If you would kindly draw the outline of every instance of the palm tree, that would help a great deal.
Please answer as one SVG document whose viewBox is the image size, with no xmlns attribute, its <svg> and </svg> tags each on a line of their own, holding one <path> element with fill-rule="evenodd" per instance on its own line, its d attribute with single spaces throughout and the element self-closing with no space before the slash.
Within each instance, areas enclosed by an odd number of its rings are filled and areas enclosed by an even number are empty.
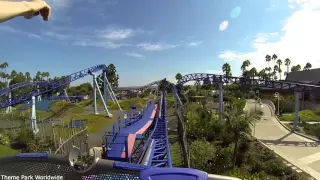
<svg viewBox="0 0 320 180">
<path fill-rule="evenodd" d="M 274 61 L 273 67 L 275 67 L 277 58 L 278 58 L 276 54 L 273 54 L 272 57 L 273 63 Z M 273 75 L 276 71 L 277 72 L 274 68 L 273 71 Z"/>
<path fill-rule="evenodd" d="M 270 55 L 266 55 L 265 59 L 266 59 L 267 64 L 268 62 L 268 68 L 267 69 L 269 70 L 269 74 L 270 74 L 270 70 L 271 70 L 270 66 L 271 56 Z"/>
<path fill-rule="evenodd" d="M 288 58 L 285 59 L 285 64 L 287 67 L 287 72 L 285 73 L 286 75 L 287 76 L 289 72 L 289 67 L 291 63 L 291 60 Z"/>
<path fill-rule="evenodd" d="M 50 75 L 50 73 L 48 72 L 45 73 L 47 80 L 47 82 Z"/>
<path fill-rule="evenodd" d="M 232 102 L 229 102 L 229 105 L 227 106 L 223 117 L 225 118 L 228 132 L 234 136 L 234 146 L 233 151 L 234 149 L 233 156 L 233 166 L 235 166 L 236 160 L 236 158 L 238 154 L 238 149 L 239 141 L 243 135 L 250 132 L 251 130 L 250 125 L 254 124 L 253 123 L 261 118 L 261 114 L 257 113 L 253 113 L 250 115 L 244 113 L 243 107 Z"/>
<path fill-rule="evenodd" d="M 224 73 L 225 76 L 232 76 L 231 67 L 229 63 L 225 63 L 224 65 L 223 63 L 222 69 Z"/>
<path fill-rule="evenodd" d="M 248 60 L 247 60 L 243 62 L 241 68 L 242 72 L 242 76 L 244 77 L 248 77 L 249 75 L 249 71 L 248 73 L 247 69 L 251 64 L 252 63 Z"/>
<path fill-rule="evenodd" d="M 28 82 L 31 80 L 30 73 L 28 72 L 26 72 L 25 75 Z"/>
<path fill-rule="evenodd" d="M 311 63 L 307 62 L 304 68 L 304 70 L 310 70 L 312 67 Z"/>
<path fill-rule="evenodd" d="M 273 76 L 275 81 L 276 80 L 277 80 L 276 72 L 280 71 L 279 70 L 279 69 L 278 65 L 275 65 L 273 69 L 274 69 Z"/>
<path fill-rule="evenodd" d="M 258 75 L 257 71 L 255 67 L 254 67 L 250 69 L 249 73 L 249 77 L 253 79 Z"/>
<path fill-rule="evenodd" d="M 277 62 L 278 67 L 278 71 L 277 71 L 279 74 L 279 80 L 281 80 L 281 75 L 282 71 L 281 66 L 283 64 L 281 59 L 278 59 Z"/>
</svg>

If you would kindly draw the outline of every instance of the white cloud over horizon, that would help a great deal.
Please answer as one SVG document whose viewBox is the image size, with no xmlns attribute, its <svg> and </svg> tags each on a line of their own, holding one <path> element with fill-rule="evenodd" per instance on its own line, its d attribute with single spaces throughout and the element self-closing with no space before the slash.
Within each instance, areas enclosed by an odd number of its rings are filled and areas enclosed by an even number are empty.
<svg viewBox="0 0 320 180">
<path fill-rule="evenodd" d="M 136 58 L 144 59 L 146 57 L 144 55 L 136 53 L 128 52 L 130 53 L 125 53 L 126 56 L 128 56 Z"/>
<path fill-rule="evenodd" d="M 283 61 L 288 57 L 291 61 L 291 66 L 299 64 L 304 67 L 307 62 L 310 62 L 314 68 L 320 68 L 320 58 L 318 54 L 318 44 L 320 40 L 320 24 L 317 22 L 320 18 L 320 0 L 289 0 L 288 5 L 288 9 L 290 5 L 295 8 L 291 16 L 286 20 L 282 29 L 277 32 L 270 32 L 258 33 L 255 38 L 251 43 L 253 50 L 254 51 L 244 52 L 228 49 L 221 52 L 218 57 L 226 62 L 243 61 L 247 59 L 251 61 L 251 65 L 260 70 L 268 65 L 265 60 L 265 56 L 275 54 Z M 284 64 L 281 69 L 285 72 Z M 279 40 L 273 40 L 275 36 Z"/>
</svg>

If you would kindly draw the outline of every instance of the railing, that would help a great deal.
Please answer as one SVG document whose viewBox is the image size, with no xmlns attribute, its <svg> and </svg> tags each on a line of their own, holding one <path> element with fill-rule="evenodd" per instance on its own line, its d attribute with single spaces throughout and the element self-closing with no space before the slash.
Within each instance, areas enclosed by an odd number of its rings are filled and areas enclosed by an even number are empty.
<svg viewBox="0 0 320 180">
<path fill-rule="evenodd" d="M 263 99 L 262 98 L 262 103 L 269 105 L 269 106 L 271 109 L 271 115 L 274 116 L 275 116 L 276 108 L 274 104 L 271 100 Z"/>
<path fill-rule="evenodd" d="M 183 158 L 184 166 L 185 167 L 189 168 L 190 166 L 190 156 L 188 150 L 188 144 L 185 125 L 185 121 L 184 110 L 183 105 L 177 93 L 177 91 L 174 86 L 173 89 L 173 90 L 175 101 L 175 106 L 176 112 L 178 119 L 178 130 L 179 140 Z"/>
</svg>

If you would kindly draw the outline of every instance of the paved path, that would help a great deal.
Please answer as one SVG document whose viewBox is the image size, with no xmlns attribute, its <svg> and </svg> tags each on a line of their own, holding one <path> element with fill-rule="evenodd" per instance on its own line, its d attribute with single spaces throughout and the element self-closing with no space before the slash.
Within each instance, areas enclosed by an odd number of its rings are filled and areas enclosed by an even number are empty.
<svg viewBox="0 0 320 180">
<path fill-rule="evenodd" d="M 269 148 L 273 150 L 279 155 L 295 166 L 306 172 L 315 178 L 320 180 L 320 144 L 316 142 L 300 136 L 290 132 L 286 129 L 273 117 L 271 117 L 271 112 L 269 107 L 267 104 L 263 104 L 263 109 L 264 114 L 261 120 L 256 123 L 254 132 L 254 136 L 258 139 L 266 144 Z M 255 104 L 250 102 L 249 101 L 246 108 L 249 109 L 255 108 Z"/>
</svg>

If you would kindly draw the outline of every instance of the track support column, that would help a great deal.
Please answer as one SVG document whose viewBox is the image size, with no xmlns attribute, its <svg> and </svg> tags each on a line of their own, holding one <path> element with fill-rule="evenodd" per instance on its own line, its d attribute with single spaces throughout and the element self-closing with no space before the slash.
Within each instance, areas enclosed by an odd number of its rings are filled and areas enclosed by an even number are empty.
<svg viewBox="0 0 320 180">
<path fill-rule="evenodd" d="M 93 106 L 94 114 L 99 114 L 97 110 L 97 96 L 96 91 L 98 90 L 95 90 L 99 87 L 97 87 L 95 81 L 96 81 L 95 77 L 96 78 L 94 74 L 92 74 L 93 80 L 92 84 L 93 82 Z"/>
<path fill-rule="evenodd" d="M 8 106 L 6 110 L 6 113 L 12 113 L 12 106 Z M 11 93 L 10 91 L 8 95 L 9 97 L 10 102 L 12 97 L 11 94 Z"/>
<path fill-rule="evenodd" d="M 108 103 L 108 99 L 110 95 L 109 90 L 107 83 L 107 72 L 105 71 L 103 71 L 103 80 L 104 94 L 104 100 L 107 105 Z"/>
<path fill-rule="evenodd" d="M 294 127 L 295 131 L 298 127 L 299 118 L 300 102 L 300 94 L 302 93 L 298 92 L 294 92 L 295 94 L 295 114 Z"/>
<path fill-rule="evenodd" d="M 36 104 L 35 100 L 35 96 L 32 96 L 32 102 L 31 100 L 32 106 L 31 114 L 31 118 L 30 122 L 31 120 L 30 126 L 31 124 L 31 131 L 35 134 L 36 134 L 40 131 L 39 130 L 37 126 L 36 117 L 36 108 L 35 104 Z"/>
<path fill-rule="evenodd" d="M 41 95 L 38 95 L 37 97 L 37 101 L 41 101 L 42 100 Z M 40 94 L 40 89 L 38 84 L 37 87 L 37 93 Z"/>
<path fill-rule="evenodd" d="M 218 92 L 219 90 L 219 120 L 222 120 L 223 118 L 223 83 L 219 83 L 218 85 L 219 87 Z"/>
</svg>

